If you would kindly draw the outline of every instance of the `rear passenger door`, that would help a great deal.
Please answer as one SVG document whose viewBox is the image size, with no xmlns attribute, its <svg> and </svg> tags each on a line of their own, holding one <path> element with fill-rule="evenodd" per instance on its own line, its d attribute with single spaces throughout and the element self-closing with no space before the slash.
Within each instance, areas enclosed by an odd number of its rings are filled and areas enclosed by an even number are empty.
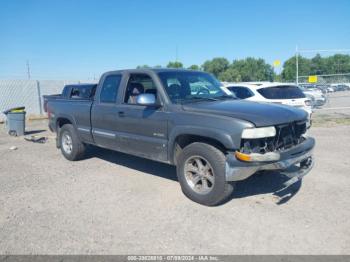
<svg viewBox="0 0 350 262">
<path fill-rule="evenodd" d="M 94 139 L 95 144 L 102 147 L 119 150 L 119 146 L 116 139 L 116 133 L 118 129 L 118 117 L 117 98 L 120 86 L 123 78 L 123 74 L 110 74 L 101 78 L 101 86 L 96 94 L 94 103 L 91 110 L 91 118 L 92 132 Z"/>
</svg>

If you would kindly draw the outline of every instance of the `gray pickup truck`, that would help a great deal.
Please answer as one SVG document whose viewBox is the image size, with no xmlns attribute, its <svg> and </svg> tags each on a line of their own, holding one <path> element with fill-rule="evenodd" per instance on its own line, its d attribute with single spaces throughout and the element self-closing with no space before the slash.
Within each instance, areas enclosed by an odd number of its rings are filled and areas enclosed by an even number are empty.
<svg viewBox="0 0 350 262">
<path fill-rule="evenodd" d="M 235 182 L 245 179 L 261 170 L 278 170 L 289 176 L 286 186 L 300 180 L 313 166 L 312 153 L 315 143 L 313 138 L 306 136 L 307 113 L 302 110 L 282 105 L 274 105 L 240 100 L 226 93 L 218 81 L 212 75 L 199 71 L 171 69 L 114 70 L 103 74 L 97 85 L 68 86 L 61 95 L 45 96 L 50 129 L 57 133 L 57 145 L 66 159 L 75 161 L 83 157 L 86 146 L 90 144 L 177 166 L 177 176 L 184 194 L 192 200 L 204 205 L 212 206 L 222 203 L 233 191 Z"/>
</svg>

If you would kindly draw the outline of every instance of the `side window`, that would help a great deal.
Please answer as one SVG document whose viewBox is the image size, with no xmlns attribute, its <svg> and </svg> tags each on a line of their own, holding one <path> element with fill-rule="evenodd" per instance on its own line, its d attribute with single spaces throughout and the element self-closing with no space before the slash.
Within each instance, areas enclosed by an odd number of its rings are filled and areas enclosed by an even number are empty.
<svg viewBox="0 0 350 262">
<path fill-rule="evenodd" d="M 229 87 L 228 89 L 235 94 L 236 97 L 240 99 L 245 99 L 253 96 L 254 95 L 248 88 L 244 87 Z"/>
<path fill-rule="evenodd" d="M 118 91 L 121 80 L 122 75 L 111 75 L 106 77 L 103 83 L 100 95 L 100 102 L 107 103 L 115 103 L 116 101 Z"/>
<path fill-rule="evenodd" d="M 145 74 L 131 74 L 130 78 L 129 78 L 125 93 L 124 102 L 125 103 L 132 104 L 136 104 L 136 100 L 138 95 L 145 93 L 147 93 L 154 94 L 157 100 L 157 90 L 155 85 L 152 79 L 149 75 Z"/>
</svg>

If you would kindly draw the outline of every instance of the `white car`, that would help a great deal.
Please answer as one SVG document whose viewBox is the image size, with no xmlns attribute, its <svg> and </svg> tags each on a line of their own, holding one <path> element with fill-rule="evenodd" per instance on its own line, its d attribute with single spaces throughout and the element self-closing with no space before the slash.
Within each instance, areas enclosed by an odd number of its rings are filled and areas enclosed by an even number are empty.
<svg viewBox="0 0 350 262">
<path fill-rule="evenodd" d="M 314 107 L 318 107 L 322 106 L 326 104 L 327 100 L 326 96 L 322 93 L 322 91 L 316 88 L 306 88 L 302 86 L 300 86 L 301 91 L 302 90 L 306 97 L 309 97 L 312 102 L 312 104 Z"/>
<path fill-rule="evenodd" d="M 332 87 L 328 87 L 327 90 L 328 93 L 333 93 L 334 92 L 334 88 Z"/>
<path fill-rule="evenodd" d="M 309 116 L 309 120 L 311 119 L 312 109 L 312 103 L 310 99 L 305 96 L 305 95 L 299 87 L 293 84 L 280 83 L 272 82 L 258 82 L 256 83 L 229 83 L 225 84 L 225 88 L 235 95 L 237 98 L 242 99 L 259 102 L 266 102 L 271 103 L 282 104 L 300 108 L 305 110 Z"/>
</svg>

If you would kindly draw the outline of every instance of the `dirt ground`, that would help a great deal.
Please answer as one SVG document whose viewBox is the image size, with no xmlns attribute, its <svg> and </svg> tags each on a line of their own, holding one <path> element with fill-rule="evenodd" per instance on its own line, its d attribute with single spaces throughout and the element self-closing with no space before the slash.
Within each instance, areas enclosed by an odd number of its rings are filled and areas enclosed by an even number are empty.
<svg viewBox="0 0 350 262">
<path fill-rule="evenodd" d="M 320 126 L 331 125 L 331 127 L 334 122 L 339 123 L 343 123 L 350 124 L 350 91 L 339 91 L 341 92 L 331 93 L 326 95 L 328 98 L 326 104 L 320 108 L 316 108 L 314 111 L 313 117 L 316 122 L 316 126 Z"/>
<path fill-rule="evenodd" d="M 316 166 L 300 183 L 281 191 L 285 177 L 278 173 L 257 175 L 239 183 L 230 201 L 218 207 L 205 207 L 192 202 L 183 195 L 178 184 L 174 167 L 103 149 L 91 148 L 86 158 L 78 162 L 68 162 L 55 147 L 52 133 L 47 131 L 46 121 L 29 122 L 27 130 L 31 134 L 50 137 L 46 144 L 38 144 L 26 141 L 22 138 L 9 137 L 0 124 L 0 254 L 225 254 L 350 254 L 350 125 L 339 123 L 324 127 L 312 127 L 309 133 L 316 138 L 317 144 L 315 151 Z M 18 150 L 9 150 L 15 145 Z"/>
</svg>

